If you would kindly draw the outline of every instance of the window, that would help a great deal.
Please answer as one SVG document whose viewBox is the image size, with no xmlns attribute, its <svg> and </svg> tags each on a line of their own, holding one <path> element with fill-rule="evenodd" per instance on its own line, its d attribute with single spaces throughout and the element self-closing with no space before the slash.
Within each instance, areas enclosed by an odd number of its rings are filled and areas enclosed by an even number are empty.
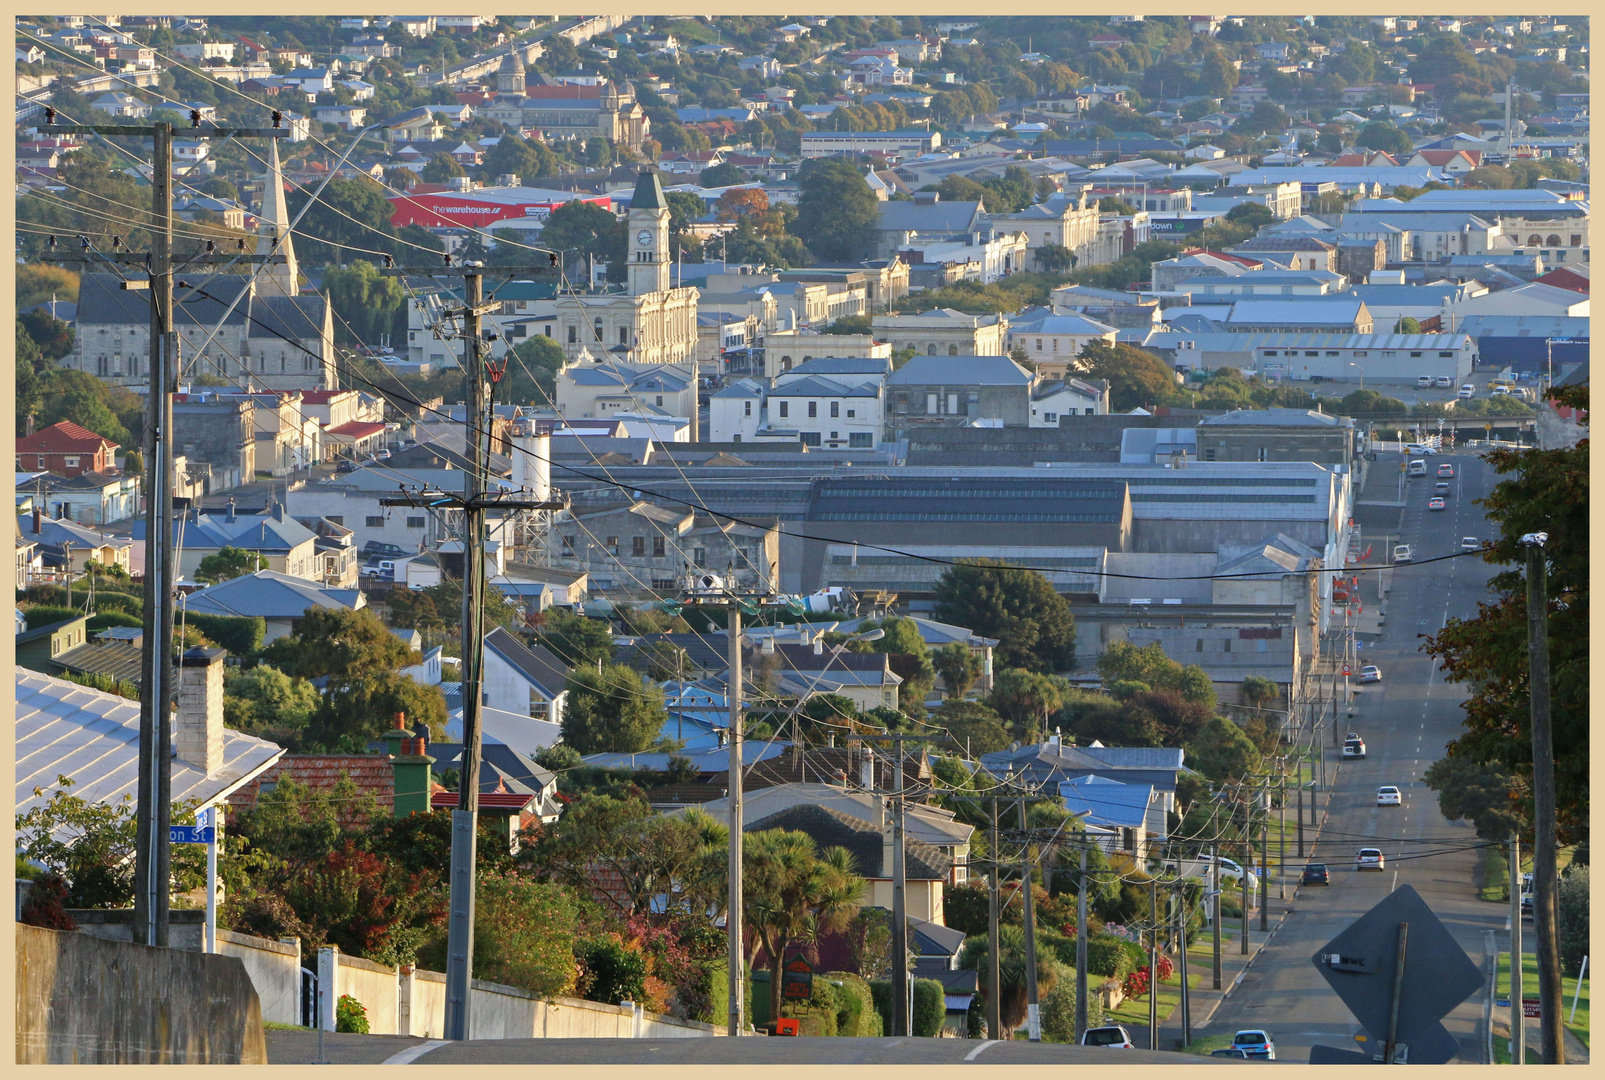
<svg viewBox="0 0 1605 1080">
<path fill-rule="evenodd" d="M 665 539 L 662 535 L 653 536 L 653 553 L 654 557 L 663 557 L 665 554 Z"/>
<path fill-rule="evenodd" d="M 789 416 L 789 401 L 782 400 L 779 404 L 779 415 L 784 418 Z"/>
<path fill-rule="evenodd" d="M 64 463 L 66 467 L 78 467 L 81 459 L 77 456 L 72 456 L 70 457 L 66 457 Z"/>
<path fill-rule="evenodd" d="M 1304 355 L 1308 357 L 1314 357 L 1319 355 L 1319 350 L 1306 350 Z"/>
<path fill-rule="evenodd" d="M 856 409 L 847 409 L 846 414 L 847 418 L 855 418 L 856 414 Z"/>
<path fill-rule="evenodd" d="M 655 395 L 655 405 L 659 407 L 663 406 L 663 395 Z"/>
<path fill-rule="evenodd" d="M 1058 420 L 1058 414 L 1054 412 L 1045 412 L 1043 415 L 1044 422 L 1051 424 L 1056 424 Z"/>
<path fill-rule="evenodd" d="M 645 554 L 645 537 L 639 535 L 632 537 L 632 556 L 637 557 L 643 557 Z"/>
<path fill-rule="evenodd" d="M 1440 351 L 1438 355 L 1443 358 L 1451 358 L 1455 355 L 1453 351 Z"/>
<path fill-rule="evenodd" d="M 333 524 L 343 526 L 343 516 L 326 516 L 326 519 Z"/>
<path fill-rule="evenodd" d="M 927 355 L 936 355 L 937 351 L 937 346 L 933 343 L 928 346 Z"/>
<path fill-rule="evenodd" d="M 1042 338 L 1035 338 L 1035 351 L 1042 352 Z"/>
<path fill-rule="evenodd" d="M 628 346 L 630 340 L 629 327 L 620 326 L 619 329 L 619 339 L 618 344 Z"/>
<path fill-rule="evenodd" d="M 1410 355 L 1413 358 L 1418 358 L 1423 355 L 1421 351 L 1412 351 Z"/>
<path fill-rule="evenodd" d="M 564 555 L 572 555 L 574 552 L 574 537 L 565 534 L 562 538 L 562 551 Z"/>
<path fill-rule="evenodd" d="M 800 441 L 804 446 L 817 447 L 821 446 L 821 435 L 817 432 L 802 432 L 800 435 Z"/>
<path fill-rule="evenodd" d="M 571 344 L 577 343 L 577 327 L 573 326 L 569 326 L 567 330 L 567 341 Z"/>
<path fill-rule="evenodd" d="M 423 529 L 426 525 L 426 518 L 423 516 L 409 516 L 406 520 L 407 527 L 413 529 Z"/>
<path fill-rule="evenodd" d="M 949 414 L 957 415 L 958 411 L 958 395 L 955 393 L 949 393 L 947 396 L 947 410 Z"/>
<path fill-rule="evenodd" d="M 593 321 L 594 335 L 594 340 L 599 342 L 603 341 L 603 321 L 600 317 L 596 317 Z"/>
<path fill-rule="evenodd" d="M 1572 234 L 1570 237 L 1570 246 L 1575 247 L 1581 246 L 1582 238 L 1580 234 Z"/>
<path fill-rule="evenodd" d="M 836 401 L 830 401 L 830 415 L 833 419 L 839 417 L 840 413 L 840 402 Z"/>
<path fill-rule="evenodd" d="M 948 349 L 948 355 L 955 356 L 959 354 L 958 347 L 957 345 L 950 345 Z"/>
<path fill-rule="evenodd" d="M 605 546 L 615 557 L 619 552 L 619 538 L 616 536 L 608 536 L 605 541 Z"/>
<path fill-rule="evenodd" d="M 749 400 L 744 403 L 744 411 L 743 415 L 749 418 L 752 414 L 752 402 Z"/>
<path fill-rule="evenodd" d="M 549 324 L 544 327 L 544 335 L 548 338 L 552 338 L 552 328 L 550 324 Z"/>
<path fill-rule="evenodd" d="M 381 527 L 385 524 L 385 520 L 383 516 L 374 516 L 370 515 L 365 517 L 365 526 L 369 528 L 377 528 Z"/>
<path fill-rule="evenodd" d="M 699 568 L 706 568 L 706 549 L 703 547 L 697 547 L 693 549 L 693 562 Z"/>
<path fill-rule="evenodd" d="M 1263 354 L 1266 357 L 1273 357 L 1278 355 L 1278 350 L 1265 350 Z"/>
<path fill-rule="evenodd" d="M 1357 358 L 1360 358 L 1368 356 L 1368 350 L 1358 350 L 1360 351 L 1355 351 L 1352 355 Z"/>
</svg>

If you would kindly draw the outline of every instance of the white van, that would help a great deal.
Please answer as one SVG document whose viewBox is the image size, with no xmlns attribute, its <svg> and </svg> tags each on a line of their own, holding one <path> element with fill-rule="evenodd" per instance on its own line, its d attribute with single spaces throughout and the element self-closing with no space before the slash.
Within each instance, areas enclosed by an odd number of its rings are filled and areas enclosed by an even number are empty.
<svg viewBox="0 0 1605 1080">
<path fill-rule="evenodd" d="M 1425 459 L 1415 459 L 1408 462 L 1408 476 L 1412 478 L 1417 477 L 1423 477 L 1427 476 L 1427 465 Z"/>
</svg>

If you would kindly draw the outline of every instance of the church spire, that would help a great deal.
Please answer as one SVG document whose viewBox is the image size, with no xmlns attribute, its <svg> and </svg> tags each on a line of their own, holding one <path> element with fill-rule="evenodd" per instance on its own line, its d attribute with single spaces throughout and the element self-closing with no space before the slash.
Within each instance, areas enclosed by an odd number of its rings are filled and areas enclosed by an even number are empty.
<svg viewBox="0 0 1605 1080">
<path fill-rule="evenodd" d="M 298 292 L 298 267 L 290 234 L 290 220 L 284 195 L 284 185 L 277 146 L 278 140 L 273 138 L 269 143 L 269 157 L 264 183 L 263 197 L 258 219 L 258 237 L 256 253 L 260 255 L 274 254 L 274 244 L 282 235 L 283 241 L 276 252 L 286 259 L 286 263 L 269 265 L 258 280 L 267 285 L 269 295 L 276 293 L 293 296 Z M 264 279 L 275 279 L 276 285 Z"/>
</svg>

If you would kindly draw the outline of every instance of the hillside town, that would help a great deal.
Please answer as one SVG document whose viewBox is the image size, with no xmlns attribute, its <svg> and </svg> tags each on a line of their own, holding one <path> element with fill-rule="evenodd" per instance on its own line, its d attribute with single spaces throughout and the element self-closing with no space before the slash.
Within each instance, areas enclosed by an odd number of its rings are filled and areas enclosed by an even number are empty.
<svg viewBox="0 0 1605 1080">
<path fill-rule="evenodd" d="M 605 1062 L 614 1038 L 653 1039 L 655 1061 L 836 1061 L 821 1039 L 870 1039 L 857 1062 L 1103 1062 L 1111 1046 L 1151 1064 L 1222 1058 L 1417 1063 L 1587 1060 L 1587 405 L 1589 334 L 1589 19 L 1564 16 L 119 16 L 16 19 L 16 807 L 21 1062 Z M 1433 1015 L 1379 1024 L 1311 954 L 1404 902 L 1442 933 Z M 173 994 L 122 1001 L 117 981 L 69 1010 L 43 973 L 109 970 Z M 712 1036 L 796 1036 L 751 1058 Z M 1529 628 L 1535 573 L 1551 614 Z"/>
</svg>

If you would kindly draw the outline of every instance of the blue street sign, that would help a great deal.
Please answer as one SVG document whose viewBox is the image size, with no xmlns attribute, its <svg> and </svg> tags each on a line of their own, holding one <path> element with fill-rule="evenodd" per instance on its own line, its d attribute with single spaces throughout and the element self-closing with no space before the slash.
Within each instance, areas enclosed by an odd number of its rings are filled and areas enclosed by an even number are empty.
<svg viewBox="0 0 1605 1080">
<path fill-rule="evenodd" d="M 205 827 L 197 826 L 169 826 L 169 842 L 177 844 L 211 844 L 215 842 L 215 829 L 209 826 Z"/>
</svg>

